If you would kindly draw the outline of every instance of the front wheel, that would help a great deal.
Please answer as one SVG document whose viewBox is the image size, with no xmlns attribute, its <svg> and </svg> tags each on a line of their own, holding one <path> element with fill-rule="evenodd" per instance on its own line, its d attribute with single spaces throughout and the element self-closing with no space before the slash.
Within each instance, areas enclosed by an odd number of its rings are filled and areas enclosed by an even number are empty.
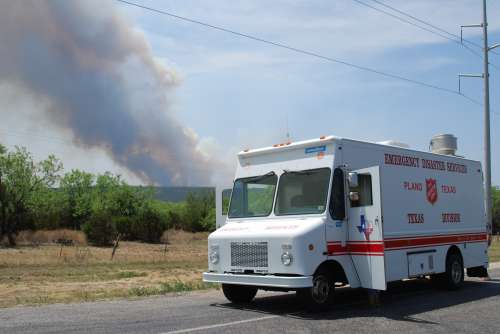
<svg viewBox="0 0 500 334">
<path fill-rule="evenodd" d="M 335 286 L 333 281 L 331 277 L 326 273 L 321 273 L 321 272 L 314 275 L 313 280 L 313 286 L 310 288 L 306 288 L 297 290 L 297 296 L 304 302 L 306 307 L 314 311 L 319 310 L 324 310 L 328 308 L 332 304 Z"/>
<path fill-rule="evenodd" d="M 258 289 L 252 286 L 239 285 L 229 284 L 222 284 L 222 289 L 225 296 L 228 300 L 234 303 L 247 303 L 251 302 L 254 298 L 256 294 Z"/>
</svg>

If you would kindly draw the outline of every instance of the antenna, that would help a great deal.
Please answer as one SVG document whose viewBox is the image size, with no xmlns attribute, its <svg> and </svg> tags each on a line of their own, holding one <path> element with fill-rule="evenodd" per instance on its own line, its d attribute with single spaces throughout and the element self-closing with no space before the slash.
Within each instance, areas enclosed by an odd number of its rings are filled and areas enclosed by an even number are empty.
<svg viewBox="0 0 500 334">
<path fill-rule="evenodd" d="M 288 112 L 287 110 L 285 115 L 286 127 L 286 141 L 289 142 L 291 141 L 289 129 L 289 127 Z"/>
</svg>

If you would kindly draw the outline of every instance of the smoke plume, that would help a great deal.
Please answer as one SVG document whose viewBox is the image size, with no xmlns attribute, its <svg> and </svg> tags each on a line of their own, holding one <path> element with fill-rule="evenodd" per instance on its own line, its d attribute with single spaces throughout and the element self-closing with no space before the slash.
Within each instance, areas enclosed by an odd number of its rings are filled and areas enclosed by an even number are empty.
<svg viewBox="0 0 500 334">
<path fill-rule="evenodd" d="M 179 82 L 175 72 L 158 63 L 153 56 L 143 34 L 135 30 L 110 2 L 97 0 L 68 1 L 64 0 L 25 0 L 21 1 L 3 1 L 0 13 L 0 82 L 21 87 L 34 95 L 48 99 L 50 108 L 41 112 L 61 129 L 71 129 L 75 144 L 84 147 L 105 149 L 115 162 L 125 167 L 146 183 L 188 185 L 209 183 L 215 161 L 197 149 L 199 142 L 196 134 L 178 121 L 173 113 L 171 104 L 172 94 Z"/>
</svg>

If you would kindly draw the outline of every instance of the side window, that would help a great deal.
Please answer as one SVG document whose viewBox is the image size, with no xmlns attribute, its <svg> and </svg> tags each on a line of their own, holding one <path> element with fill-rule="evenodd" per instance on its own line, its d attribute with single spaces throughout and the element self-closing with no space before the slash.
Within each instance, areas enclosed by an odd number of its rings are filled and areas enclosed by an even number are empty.
<svg viewBox="0 0 500 334">
<path fill-rule="evenodd" d="M 227 215 L 229 207 L 229 203 L 231 195 L 232 189 L 224 189 L 221 194 L 222 198 L 222 215 Z"/>
<path fill-rule="evenodd" d="M 351 187 L 350 190 L 352 192 L 358 192 L 358 200 L 351 200 L 351 207 L 369 206 L 373 204 L 372 191 L 372 180 L 371 175 L 367 174 L 358 174 L 358 187 Z"/>
<path fill-rule="evenodd" d="M 336 168 L 333 173 L 332 188 L 329 208 L 330 214 L 333 217 L 331 218 L 340 220 L 345 219 L 345 211 L 344 178 L 344 174 L 341 168 Z"/>
</svg>

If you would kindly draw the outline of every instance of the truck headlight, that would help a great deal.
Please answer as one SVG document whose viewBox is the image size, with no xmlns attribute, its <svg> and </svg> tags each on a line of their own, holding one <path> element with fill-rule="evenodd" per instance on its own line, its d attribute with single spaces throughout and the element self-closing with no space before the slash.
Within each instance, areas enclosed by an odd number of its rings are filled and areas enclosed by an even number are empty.
<svg viewBox="0 0 500 334">
<path fill-rule="evenodd" d="M 283 253 L 282 253 L 281 257 L 281 261 L 285 266 L 289 266 L 292 262 L 293 258 L 291 253 L 287 251 Z"/>
<path fill-rule="evenodd" d="M 217 264 L 219 261 L 219 251 L 218 246 L 211 246 L 210 248 L 209 259 L 210 263 L 215 264 Z"/>
</svg>

